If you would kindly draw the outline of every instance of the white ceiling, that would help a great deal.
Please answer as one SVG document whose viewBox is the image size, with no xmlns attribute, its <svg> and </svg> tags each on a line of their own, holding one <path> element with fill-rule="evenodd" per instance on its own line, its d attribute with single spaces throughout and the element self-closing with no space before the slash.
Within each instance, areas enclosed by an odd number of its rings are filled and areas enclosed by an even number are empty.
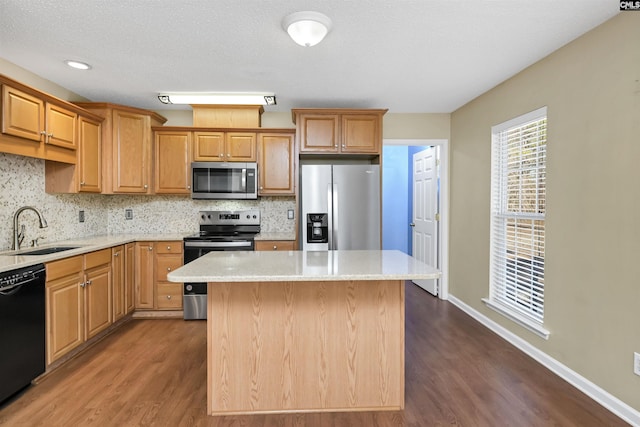
<svg viewBox="0 0 640 427">
<path fill-rule="evenodd" d="M 390 108 L 390 112 L 450 112 L 620 12 L 617 0 L 277 0 L 0 0 L 0 57 L 94 101 L 106 101 L 157 110 L 172 108 L 157 101 L 159 91 L 256 91 L 276 93 L 278 105 L 265 111 L 286 111 L 298 107 Z M 330 16 L 334 27 L 323 42 L 309 49 L 296 45 L 281 27 L 282 18 L 291 13 L 310 9 Z M 70 58 L 91 63 L 93 70 L 83 72 L 68 68 L 62 61 Z"/>
</svg>

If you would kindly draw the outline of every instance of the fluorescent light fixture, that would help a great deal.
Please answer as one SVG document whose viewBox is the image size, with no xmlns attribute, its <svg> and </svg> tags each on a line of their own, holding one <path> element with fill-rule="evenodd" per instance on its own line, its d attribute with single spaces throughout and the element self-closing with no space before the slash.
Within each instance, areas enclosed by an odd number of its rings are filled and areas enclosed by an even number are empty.
<svg viewBox="0 0 640 427">
<path fill-rule="evenodd" d="M 331 20 L 325 15 L 319 12 L 307 11 L 293 13 L 287 16 L 283 19 L 282 24 L 283 28 L 296 43 L 302 46 L 308 47 L 313 46 L 321 42 L 328 33 L 331 28 L 332 24 Z"/>
<path fill-rule="evenodd" d="M 165 104 L 180 104 L 203 105 L 207 104 L 218 105 L 276 105 L 276 96 L 272 93 L 163 93 L 158 95 L 158 99 Z"/>
<path fill-rule="evenodd" d="M 83 62 L 72 60 L 65 60 L 64 62 L 70 67 L 81 70 L 88 70 L 92 68 L 89 64 Z"/>
</svg>

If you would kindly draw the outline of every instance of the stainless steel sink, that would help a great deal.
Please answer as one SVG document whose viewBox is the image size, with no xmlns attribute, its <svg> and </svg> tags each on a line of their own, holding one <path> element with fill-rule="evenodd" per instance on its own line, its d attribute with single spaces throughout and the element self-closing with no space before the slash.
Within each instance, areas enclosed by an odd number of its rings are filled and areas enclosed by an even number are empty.
<svg viewBox="0 0 640 427">
<path fill-rule="evenodd" d="M 58 246 L 56 247 L 51 247 L 39 249 L 32 250 L 24 252 L 17 253 L 14 255 L 45 255 L 65 251 L 79 248 L 79 246 Z"/>
</svg>

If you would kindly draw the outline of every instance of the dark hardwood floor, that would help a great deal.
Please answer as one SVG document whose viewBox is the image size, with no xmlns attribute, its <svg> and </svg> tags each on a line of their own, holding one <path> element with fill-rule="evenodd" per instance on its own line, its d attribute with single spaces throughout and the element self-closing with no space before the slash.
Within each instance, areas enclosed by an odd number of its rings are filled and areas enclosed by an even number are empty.
<svg viewBox="0 0 640 427">
<path fill-rule="evenodd" d="M 163 320 L 132 320 L 116 332 L 24 392 L 17 398 L 0 408 L 0 425 L 15 426 L 275 426 L 342 426 L 346 427 L 401 426 L 624 426 L 624 422 L 449 303 L 437 300 L 411 283 L 406 288 L 406 408 L 400 412 L 332 413 L 221 417 L 207 417 L 206 412 L 206 323 L 201 321 Z"/>
</svg>

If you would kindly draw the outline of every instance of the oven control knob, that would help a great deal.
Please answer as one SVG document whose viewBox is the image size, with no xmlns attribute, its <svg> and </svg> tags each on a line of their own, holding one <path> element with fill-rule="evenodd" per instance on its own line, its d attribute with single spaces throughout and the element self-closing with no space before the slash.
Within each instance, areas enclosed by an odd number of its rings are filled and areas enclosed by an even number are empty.
<svg viewBox="0 0 640 427">
<path fill-rule="evenodd" d="M 187 285 L 186 288 L 187 291 L 191 291 L 193 290 L 193 286 L 191 285 Z"/>
<path fill-rule="evenodd" d="M 249 219 L 252 217 L 249 215 L 247 215 L 246 218 Z"/>
<path fill-rule="evenodd" d="M 258 217 L 255 215 L 253 215 L 253 219 L 256 219 Z"/>
</svg>

